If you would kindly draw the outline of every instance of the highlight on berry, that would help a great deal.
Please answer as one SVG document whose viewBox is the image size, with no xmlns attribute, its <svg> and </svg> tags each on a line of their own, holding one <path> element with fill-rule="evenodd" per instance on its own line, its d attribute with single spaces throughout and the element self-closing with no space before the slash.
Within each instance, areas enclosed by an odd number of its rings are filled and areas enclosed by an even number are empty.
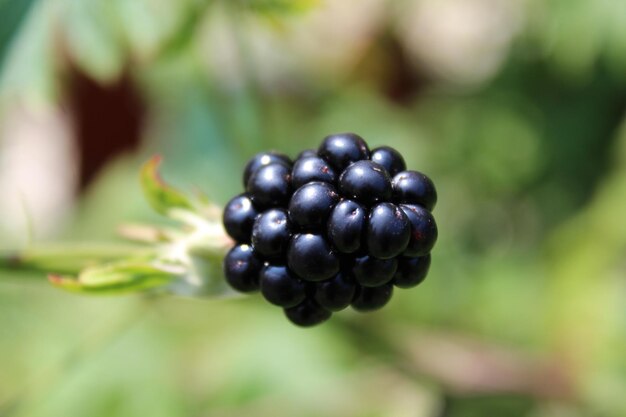
<svg viewBox="0 0 626 417">
<path fill-rule="evenodd" d="M 438 199 L 433 182 L 423 173 L 407 169 L 403 156 L 395 149 L 385 146 L 370 150 L 364 139 L 352 132 L 326 136 L 317 150 L 304 150 L 293 160 L 278 152 L 262 152 L 249 159 L 243 174 L 244 192 L 232 198 L 223 210 L 223 225 L 235 244 L 224 258 L 223 269 L 227 281 L 234 290 L 246 293 L 259 291 L 268 302 L 282 308 L 287 318 L 296 325 L 307 327 L 319 324 L 329 319 L 332 314 L 351 306 L 355 311 L 364 312 L 382 309 L 391 299 L 395 288 L 405 289 L 415 287 L 425 279 L 431 263 L 430 253 L 437 239 L 437 226 L 431 213 Z"/>
</svg>

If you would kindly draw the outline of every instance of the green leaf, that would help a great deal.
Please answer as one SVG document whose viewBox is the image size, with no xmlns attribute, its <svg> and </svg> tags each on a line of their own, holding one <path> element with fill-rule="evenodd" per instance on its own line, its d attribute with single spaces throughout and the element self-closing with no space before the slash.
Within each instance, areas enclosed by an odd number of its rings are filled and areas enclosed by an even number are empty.
<svg viewBox="0 0 626 417">
<path fill-rule="evenodd" d="M 54 24 L 54 18 L 57 8 L 55 2 L 36 2 L 30 9 L 22 21 L 19 29 L 12 37 L 5 53 L 0 71 L 0 87 L 2 95 L 8 97 L 15 95 L 32 104 L 48 103 L 56 97 L 58 86 L 55 70 L 58 63 L 55 48 L 55 36 L 57 25 Z M 0 11 L 0 16 L 10 18 Z M 16 4 L 21 2 L 9 1 Z"/>
<path fill-rule="evenodd" d="M 181 192 L 165 183 L 160 176 L 158 170 L 162 160 L 161 156 L 155 156 L 143 165 L 140 176 L 142 187 L 147 200 L 154 209 L 161 214 L 168 215 L 172 209 L 193 209 L 194 206 L 188 197 Z"/>
<path fill-rule="evenodd" d="M 106 264 L 85 269 L 77 278 L 59 275 L 49 275 L 49 280 L 52 285 L 73 292 L 99 294 L 114 294 L 143 291 L 163 287 L 184 273 L 184 268 L 177 266 L 156 266 L 150 263 L 133 261 L 123 261 L 116 263 Z"/>
<path fill-rule="evenodd" d="M 59 18 L 67 53 L 75 64 L 92 77 L 103 83 L 111 82 L 120 76 L 127 60 L 127 50 L 115 8 L 112 2 L 99 0 L 65 0 L 60 3 Z"/>
</svg>

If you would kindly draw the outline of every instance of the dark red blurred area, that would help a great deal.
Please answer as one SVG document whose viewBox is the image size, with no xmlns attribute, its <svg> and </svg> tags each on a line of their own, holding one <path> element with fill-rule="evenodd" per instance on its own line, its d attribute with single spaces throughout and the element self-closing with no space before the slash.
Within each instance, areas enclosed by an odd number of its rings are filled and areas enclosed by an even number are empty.
<svg viewBox="0 0 626 417">
<path fill-rule="evenodd" d="M 108 161 L 125 152 L 135 150 L 139 145 L 146 112 L 145 104 L 128 71 L 124 71 L 120 78 L 109 84 L 100 83 L 87 75 L 75 66 L 71 66 L 68 71 L 67 84 L 67 100 L 73 117 L 74 129 L 78 143 L 80 174 L 80 190 L 84 191 Z"/>
</svg>

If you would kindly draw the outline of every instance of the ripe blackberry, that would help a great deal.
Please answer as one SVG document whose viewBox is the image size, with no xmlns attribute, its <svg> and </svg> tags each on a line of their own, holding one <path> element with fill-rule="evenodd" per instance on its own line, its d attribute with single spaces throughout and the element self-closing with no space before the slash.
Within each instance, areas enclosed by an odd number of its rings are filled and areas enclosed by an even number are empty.
<svg viewBox="0 0 626 417">
<path fill-rule="evenodd" d="M 409 243 L 411 235 L 411 225 L 407 216 L 399 207 L 391 203 L 380 203 L 372 208 L 369 215 L 366 233 L 367 247 L 369 254 L 377 258 L 384 259 L 394 258 L 405 250 Z"/>
<path fill-rule="evenodd" d="M 321 281 L 330 278 L 339 272 L 340 266 L 339 259 L 326 240 L 323 235 L 307 234 L 295 234 L 291 240 L 288 251 L 287 258 L 289 267 L 300 277 L 307 281 Z"/>
<path fill-rule="evenodd" d="M 430 212 L 423 207 L 413 204 L 403 204 L 399 207 L 406 215 L 410 223 L 410 239 L 404 253 L 405 256 L 422 256 L 428 254 L 432 249 L 438 237 L 438 230 L 434 218 Z"/>
<path fill-rule="evenodd" d="M 344 199 L 335 206 L 328 221 L 327 237 L 333 246 L 343 253 L 348 254 L 355 252 L 360 248 L 362 238 L 366 223 L 366 210 L 359 204 L 351 200 Z"/>
<path fill-rule="evenodd" d="M 236 290 L 242 292 L 253 292 L 258 290 L 259 286 L 259 273 L 263 264 L 254 251 L 252 247 L 246 244 L 234 246 L 226 255 L 224 261 L 224 272 L 227 282 Z"/>
<path fill-rule="evenodd" d="M 374 162 L 367 160 L 362 160 L 354 163 L 345 169 L 341 174 L 339 180 L 339 191 L 344 197 L 353 199 L 367 206 L 370 206 L 378 202 L 390 200 L 392 190 L 390 176 L 382 166 Z"/>
<path fill-rule="evenodd" d="M 296 158 L 296 161 L 302 159 L 310 157 L 318 157 L 318 155 L 317 150 L 313 149 L 305 149 L 298 154 Z"/>
<path fill-rule="evenodd" d="M 251 241 L 256 252 L 269 259 L 277 259 L 284 258 L 290 238 L 289 222 L 287 212 L 282 209 L 270 209 L 257 216 L 253 226 Z"/>
<path fill-rule="evenodd" d="M 320 306 L 310 299 L 305 299 L 303 302 L 293 307 L 284 309 L 286 317 L 293 323 L 302 327 L 310 327 L 321 323 L 327 320 L 331 317 L 332 313 Z"/>
<path fill-rule="evenodd" d="M 323 141 L 318 150 L 318 155 L 328 162 L 340 171 L 344 169 L 353 163 L 361 160 L 365 160 L 369 158 L 370 154 L 369 148 L 363 138 L 353 133 L 341 133 L 327 136 Z"/>
<path fill-rule="evenodd" d="M 315 287 L 314 296 L 314 300 L 322 307 L 332 311 L 339 311 L 349 306 L 354 297 L 356 289 L 356 284 L 349 274 L 343 273 L 339 273 L 332 278 L 318 283 Z"/>
<path fill-rule="evenodd" d="M 260 210 L 273 207 L 281 207 L 289 200 L 291 188 L 290 183 L 290 168 L 280 163 L 271 163 L 261 167 L 252 173 L 247 183 L 247 190 L 255 207 Z"/>
<path fill-rule="evenodd" d="M 430 254 L 420 257 L 400 257 L 398 261 L 398 267 L 393 279 L 393 284 L 400 288 L 411 288 L 421 283 L 425 278 L 431 265 L 431 256 Z"/>
<path fill-rule="evenodd" d="M 249 243 L 250 241 L 253 224 L 258 212 L 252 203 L 251 199 L 246 194 L 242 194 L 235 197 L 228 202 L 223 211 L 223 224 L 228 234 L 235 240 L 241 242 Z"/>
<path fill-rule="evenodd" d="M 432 212 L 437 200 L 437 194 L 433 182 L 425 174 L 415 171 L 402 171 L 393 177 L 392 181 L 393 193 L 393 198 L 396 203 L 405 203 L 419 205 Z"/>
<path fill-rule="evenodd" d="M 305 298 L 305 283 L 301 280 L 293 275 L 289 269 L 285 266 L 270 265 L 266 264 L 260 272 L 260 286 L 261 292 L 265 299 L 271 303 L 286 308 L 293 307 L 301 303 Z"/>
<path fill-rule="evenodd" d="M 381 259 L 368 255 L 356 259 L 353 267 L 352 272 L 358 283 L 366 287 L 376 287 L 387 283 L 392 279 L 397 270 L 398 262 L 396 258 L 386 259 Z"/>
<path fill-rule="evenodd" d="M 391 177 L 395 176 L 398 173 L 402 171 L 406 170 L 406 164 L 403 157 L 399 152 L 392 148 L 387 146 L 383 146 L 372 150 L 371 157 L 370 159 L 375 162 L 384 167 Z"/>
<path fill-rule="evenodd" d="M 338 194 L 332 185 L 322 182 L 309 182 L 295 191 L 290 200 L 288 208 L 289 215 L 291 222 L 301 230 L 321 230 L 326 223 L 328 217 L 333 209 L 339 198 Z"/>
<path fill-rule="evenodd" d="M 224 228 L 236 243 L 224 259 L 224 272 L 227 282 L 239 292 L 251 292 L 260 289 L 265 300 L 284 309 L 286 317 L 296 325 L 307 327 L 326 321 L 332 314 L 351 305 L 356 311 L 371 311 L 383 307 L 391 299 L 394 287 L 411 288 L 425 280 L 431 261 L 430 252 L 437 239 L 437 226 L 431 213 L 437 198 L 433 183 L 427 176 L 416 171 L 408 171 L 402 155 L 393 148 L 382 146 L 370 151 L 365 141 L 356 134 L 342 133 L 327 136 L 317 150 L 304 150 L 293 162 L 285 155 L 275 152 L 266 152 L 255 155 L 246 166 L 243 178 L 246 192 L 235 197 L 226 205 L 223 215 Z"/>
<path fill-rule="evenodd" d="M 264 166 L 276 163 L 283 165 L 288 168 L 291 167 L 291 161 L 288 156 L 277 152 L 273 152 L 262 152 L 256 155 L 249 160 L 244 169 L 243 179 L 243 183 L 244 187 L 246 187 L 251 176 L 260 168 Z"/>
<path fill-rule="evenodd" d="M 328 182 L 326 183 L 333 184 L 336 182 L 337 176 L 336 172 L 328 162 L 321 158 L 316 156 L 305 156 L 298 159 L 293 166 L 292 175 L 292 187 L 296 189 L 310 182 L 315 181 Z M 309 155 L 308 153 L 304 155 Z"/>
<path fill-rule="evenodd" d="M 386 305 L 390 300 L 393 294 L 393 284 L 388 283 L 377 287 L 358 287 L 355 297 L 352 302 L 352 306 L 355 310 L 363 312 L 371 311 L 379 309 Z"/>
</svg>

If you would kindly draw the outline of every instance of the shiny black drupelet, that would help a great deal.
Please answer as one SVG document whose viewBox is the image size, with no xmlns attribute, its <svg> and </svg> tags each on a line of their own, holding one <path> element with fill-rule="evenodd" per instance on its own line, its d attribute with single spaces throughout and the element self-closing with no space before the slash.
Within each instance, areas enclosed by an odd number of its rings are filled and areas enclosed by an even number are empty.
<svg viewBox="0 0 626 417">
<path fill-rule="evenodd" d="M 333 313 L 350 306 L 361 313 L 381 308 L 391 300 L 394 288 L 412 288 L 425 279 L 431 264 L 430 253 L 437 239 L 437 226 L 431 213 L 438 197 L 433 183 L 424 173 L 406 170 L 405 158 L 393 148 L 384 146 L 371 150 L 361 137 L 351 132 L 326 136 L 318 150 L 304 150 L 294 161 L 279 152 L 263 152 L 253 157 L 246 166 L 243 177 L 245 192 L 233 198 L 224 208 L 223 221 L 226 231 L 236 243 L 224 260 L 224 273 L 227 281 L 236 291 L 249 293 L 260 290 L 265 300 L 284 309 L 286 317 L 294 324 L 305 327 L 313 326 L 329 319 Z"/>
</svg>

